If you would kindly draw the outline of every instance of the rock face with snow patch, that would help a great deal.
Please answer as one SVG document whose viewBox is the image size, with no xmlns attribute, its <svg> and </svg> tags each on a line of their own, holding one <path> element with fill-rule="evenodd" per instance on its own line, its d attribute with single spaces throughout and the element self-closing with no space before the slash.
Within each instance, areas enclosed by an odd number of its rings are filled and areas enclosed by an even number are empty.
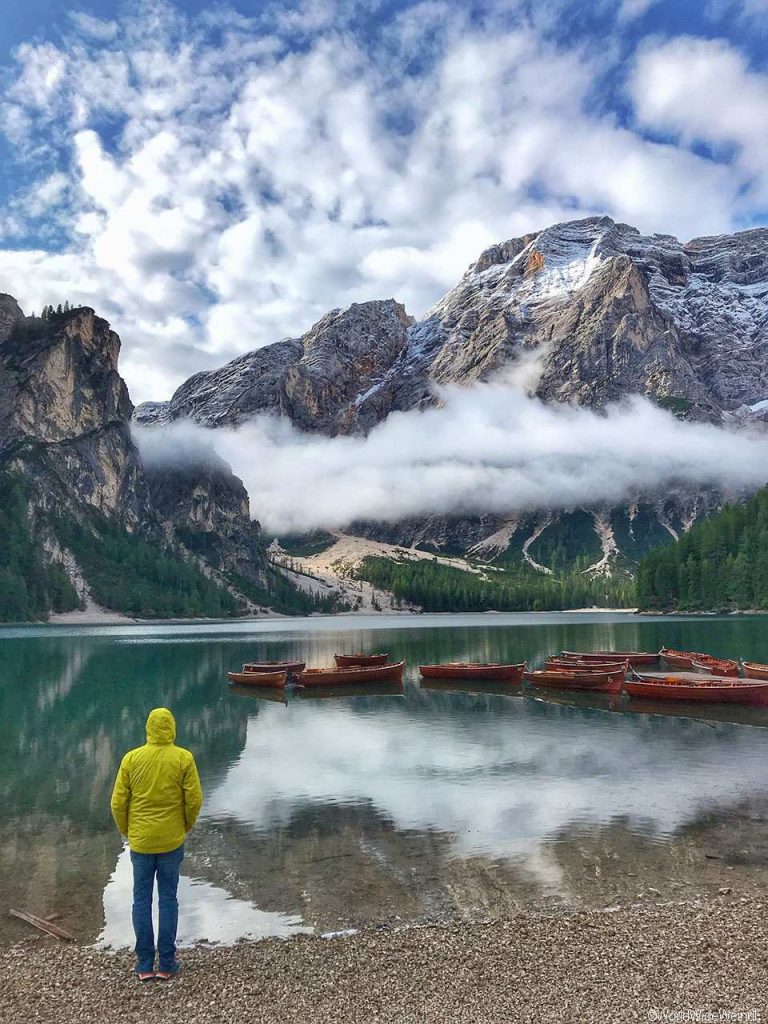
<svg viewBox="0 0 768 1024">
<path fill-rule="evenodd" d="M 539 357 L 537 393 L 543 398 L 599 406 L 634 392 L 646 395 L 680 414 L 717 423 L 725 412 L 768 398 L 768 228 L 683 243 L 668 235 L 642 236 L 636 229 L 604 217 L 567 222 L 489 248 L 473 263 L 457 286 L 415 323 L 394 300 L 364 303 L 328 313 L 303 338 L 279 342 L 243 356 L 216 371 L 196 375 L 180 387 L 169 403 L 148 403 L 136 413 L 145 423 L 187 417 L 208 426 L 234 425 L 262 412 L 283 415 L 303 429 L 334 433 L 366 430 L 392 412 L 434 402 L 433 384 L 467 384 L 517 370 L 525 357 Z"/>
<path fill-rule="evenodd" d="M 630 394 L 641 393 L 681 417 L 713 422 L 764 418 L 761 403 L 768 399 L 768 229 L 682 242 L 668 235 L 645 236 L 604 216 L 564 223 L 490 247 L 471 265 L 459 283 L 416 323 L 395 300 L 365 303 L 329 313 L 300 339 L 280 342 L 244 356 L 215 372 L 195 375 L 168 402 L 141 406 L 137 414 L 146 423 L 186 418 L 208 426 L 235 425 L 263 412 L 286 416 L 300 429 L 330 434 L 366 431 L 395 411 L 412 409 L 437 402 L 435 385 L 463 385 L 521 372 L 535 362 L 532 390 L 543 399 L 601 407 Z M 433 517 L 392 527 L 370 524 L 360 528 L 379 538 L 448 550 L 468 550 L 487 541 L 535 562 L 571 547 L 579 535 L 601 570 L 624 552 L 636 552 L 681 529 L 717 502 L 716 496 L 680 495 L 669 500 L 640 494 L 635 505 L 616 514 L 589 510 L 517 520 L 514 528 L 506 517 Z"/>
<path fill-rule="evenodd" d="M 428 399 L 431 382 L 464 384 L 516 369 L 525 353 L 540 356 L 537 394 L 543 398 L 600 406 L 631 393 L 640 393 L 695 418 L 719 422 L 723 411 L 768 397 L 768 230 L 761 229 L 713 239 L 698 239 L 684 245 L 670 236 L 642 236 L 635 229 L 606 218 L 591 218 L 555 226 L 486 250 L 453 289 L 411 330 L 396 394 L 396 407 L 409 407 Z"/>
<path fill-rule="evenodd" d="M 288 339 L 240 357 L 218 370 L 196 374 L 181 386 L 168 403 L 146 403 L 136 411 L 139 423 L 167 422 L 187 418 L 207 427 L 236 426 L 261 413 L 281 414 L 303 430 L 334 434 L 366 429 L 387 415 L 392 401 L 391 393 L 376 386 L 406 348 L 409 327 L 414 323 L 402 305 L 392 300 L 366 302 L 328 313 L 300 339 Z"/>
</svg>

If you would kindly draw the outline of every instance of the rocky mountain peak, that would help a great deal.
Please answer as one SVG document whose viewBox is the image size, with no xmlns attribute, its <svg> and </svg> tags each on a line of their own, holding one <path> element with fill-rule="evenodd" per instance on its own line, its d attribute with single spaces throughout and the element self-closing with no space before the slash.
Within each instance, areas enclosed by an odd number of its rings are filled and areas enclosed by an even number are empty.
<svg viewBox="0 0 768 1024">
<path fill-rule="evenodd" d="M 535 355 L 539 374 L 535 392 L 540 398 L 601 407 L 630 394 L 642 394 L 681 417 L 717 422 L 763 418 L 768 390 L 768 228 L 683 242 L 668 234 L 645 235 L 633 227 L 603 216 L 559 223 L 488 247 L 469 267 L 458 283 L 416 323 L 395 300 L 364 303 L 326 314 L 300 339 L 284 341 L 239 358 L 217 371 L 196 375 L 177 391 L 170 403 L 146 407 L 146 422 L 186 417 L 211 426 L 240 423 L 263 412 L 287 416 L 300 429 L 330 434 L 369 430 L 395 410 L 410 410 L 436 401 L 434 384 L 465 384 L 494 378 Z M 701 511 L 716 504 L 716 496 L 699 503 L 696 495 L 677 497 L 673 507 L 662 507 L 654 496 L 638 496 L 642 516 L 617 511 L 618 549 L 629 551 L 634 533 L 654 542 L 688 526 Z M 588 524 L 605 520 L 588 509 L 558 517 L 542 510 L 546 520 L 517 527 L 531 531 L 523 545 L 540 545 L 539 561 L 558 528 L 563 533 L 554 548 L 572 532 L 592 536 L 596 564 L 607 564 L 615 556 L 604 549 L 606 530 Z M 453 520 L 443 530 L 428 528 L 438 547 L 463 544 Z M 486 527 L 479 518 L 462 531 L 468 544 L 482 541 Z M 407 537 L 401 524 L 389 529 L 393 537 Z M 414 525 L 414 538 L 424 536 L 421 523 Z M 505 519 L 494 526 L 506 536 Z"/>
<path fill-rule="evenodd" d="M 71 439 L 113 423 L 130 421 L 133 409 L 127 389 L 117 369 L 121 341 L 106 322 L 87 306 L 61 314 L 55 314 L 49 319 L 27 317 L 17 320 L 2 346 L 1 354 L 6 371 L 13 379 L 15 393 L 13 402 L 15 430 L 22 436 L 30 436 L 49 442 Z"/>
<path fill-rule="evenodd" d="M 63 512 L 75 505 L 88 506 L 133 528 L 149 515 L 149 496 L 138 453 L 130 438 L 130 420 L 133 410 L 128 391 L 117 369 L 120 341 L 107 322 L 86 307 L 46 317 L 18 317 L 15 299 L 2 303 L 15 320 L 0 347 L 0 462 L 9 462 L 38 484 L 45 506 Z"/>
<path fill-rule="evenodd" d="M 24 319 L 24 314 L 16 299 L 12 296 L 4 293 L 0 293 L 0 344 L 5 341 L 13 332 L 15 325 L 20 321 Z"/>
<path fill-rule="evenodd" d="M 299 339 L 287 339 L 246 354 L 216 370 L 198 373 L 185 382 L 167 403 L 145 403 L 136 410 L 136 421 L 148 424 L 187 418 L 205 426 L 237 425 L 261 413 L 284 415 L 304 430 L 323 430 L 332 434 L 366 428 L 370 422 L 361 415 L 361 408 L 369 394 L 397 362 L 407 345 L 408 333 L 414 322 L 400 302 L 389 299 L 353 304 L 347 308 L 330 310 Z"/>
<path fill-rule="evenodd" d="M 602 216 L 560 223 L 489 247 L 471 264 L 461 280 L 416 323 L 394 299 L 364 303 L 329 312 L 301 338 L 280 342 L 246 355 L 217 370 L 193 376 L 167 403 L 144 406 L 137 414 L 147 422 L 188 417 L 210 426 L 240 423 L 263 412 L 287 416 L 302 429 L 334 433 L 367 430 L 393 412 L 434 402 L 433 385 L 490 379 L 535 352 L 540 365 L 539 397 L 600 406 L 630 393 L 641 393 L 687 416 L 717 422 L 730 411 L 768 398 L 768 228 L 682 242 L 668 234 L 642 235 L 636 228 Z"/>
<path fill-rule="evenodd" d="M 401 304 L 392 299 L 350 305 L 346 310 L 333 310 L 324 317 L 302 338 L 303 354 L 299 361 L 287 369 L 282 384 L 280 411 L 305 430 L 322 430 L 329 433 L 346 433 L 368 425 L 360 423 L 359 411 L 372 389 L 376 388 L 406 348 L 408 331 L 414 322 Z"/>
<path fill-rule="evenodd" d="M 68 521 L 92 525 L 106 521 L 110 528 L 120 526 L 191 553 L 224 575 L 235 572 L 252 585 L 261 586 L 268 568 L 258 523 L 251 520 L 248 497 L 243 484 L 211 449 L 190 442 L 185 450 L 176 450 L 166 465 L 146 465 L 130 432 L 133 406 L 118 367 L 120 339 L 107 322 L 85 307 L 38 317 L 25 317 L 11 295 L 0 297 L 0 325 L 5 325 L 0 344 L 0 468 L 20 473 L 30 491 L 30 528 L 45 549 L 60 554 L 56 524 Z M 74 576 L 81 571 L 67 555 Z"/>
<path fill-rule="evenodd" d="M 469 268 L 457 286 L 445 295 L 411 332 L 395 407 L 407 407 L 428 399 L 428 382 L 465 383 L 490 377 L 517 362 L 523 353 L 539 352 L 542 371 L 538 392 L 541 397 L 600 405 L 629 393 L 641 393 L 664 403 L 673 402 L 697 418 L 719 421 L 725 411 L 768 397 L 768 370 L 764 339 L 768 322 L 768 230 L 762 229 L 682 243 L 670 235 L 644 236 L 635 228 L 604 216 L 559 224 L 489 248 Z"/>
</svg>

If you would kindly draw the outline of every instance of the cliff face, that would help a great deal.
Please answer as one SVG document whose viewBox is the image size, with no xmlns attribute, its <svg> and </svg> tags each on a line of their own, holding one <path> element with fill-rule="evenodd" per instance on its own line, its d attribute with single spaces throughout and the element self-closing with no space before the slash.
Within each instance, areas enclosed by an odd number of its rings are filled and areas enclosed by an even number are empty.
<svg viewBox="0 0 768 1024">
<path fill-rule="evenodd" d="M 148 464 L 145 469 L 153 509 L 162 519 L 172 536 L 214 568 L 226 573 L 235 573 L 259 584 L 265 582 L 268 559 L 261 539 L 259 523 L 251 520 L 249 498 L 242 482 L 232 474 L 231 468 L 212 451 L 199 446 L 189 447 L 184 452 L 178 451 L 179 461 L 174 467 Z"/>
<path fill-rule="evenodd" d="M 187 419 L 208 427 L 234 426 L 263 413 L 285 416 L 301 429 L 333 434 L 364 430 L 385 417 L 391 406 L 392 394 L 381 390 L 380 382 L 405 351 L 412 320 L 398 302 L 387 300 L 352 305 L 346 310 L 331 310 L 301 338 L 284 340 L 240 357 L 218 370 L 196 374 L 183 384 L 168 403 L 146 403 L 137 409 L 136 421 L 148 424 Z"/>
<path fill-rule="evenodd" d="M 629 393 L 641 393 L 657 400 L 680 399 L 689 405 L 691 416 L 718 421 L 723 411 L 762 399 L 768 392 L 765 332 L 768 321 L 768 229 L 682 243 L 670 236 L 642 236 L 635 229 L 601 217 L 552 226 L 537 234 L 490 248 L 471 266 L 460 283 L 421 322 L 412 356 L 412 378 L 461 383 L 487 378 L 514 365 L 524 351 L 540 354 L 542 370 L 537 393 L 543 397 L 599 406 Z"/>
<path fill-rule="evenodd" d="M 139 407 L 144 422 L 189 418 L 208 427 L 237 423 L 263 412 L 287 415 L 300 428 L 327 432 L 366 430 L 395 410 L 433 402 L 431 384 L 468 384 L 516 369 L 523 357 L 537 356 L 540 372 L 536 393 L 544 398 L 600 406 L 633 392 L 682 409 L 693 418 L 719 421 L 724 413 L 768 399 L 768 228 L 683 243 L 667 235 L 643 236 L 635 229 L 603 217 L 564 223 L 489 248 L 471 265 L 458 285 L 415 323 L 394 300 L 366 303 L 330 313 L 300 339 L 281 342 L 250 353 L 216 371 L 195 375 L 167 402 Z"/>
<path fill-rule="evenodd" d="M 17 316 L 0 345 L 0 455 L 22 466 L 28 476 L 38 481 L 42 499 L 60 511 L 75 505 L 87 506 L 104 516 L 113 517 L 129 528 L 135 528 L 150 515 L 149 495 L 139 454 L 130 437 L 130 420 L 134 410 L 125 385 L 117 370 L 120 339 L 92 309 L 82 308 L 44 320 Z"/>
<path fill-rule="evenodd" d="M 41 318 L 25 317 L 15 300 L 4 294 L 0 298 L 0 466 L 22 474 L 30 488 L 30 524 L 41 547 L 58 551 L 54 521 L 63 519 L 81 522 L 90 514 L 107 524 L 173 544 L 181 554 L 185 548 L 216 571 L 236 572 L 256 583 L 263 582 L 267 559 L 258 524 L 251 521 L 246 490 L 224 462 L 206 451 L 185 452 L 184 471 L 158 473 L 145 465 L 131 435 L 132 403 L 118 368 L 120 338 L 89 307 Z M 65 562 L 76 574 L 78 568 L 65 558 Z"/>
<path fill-rule="evenodd" d="M 512 373 L 535 361 L 534 391 L 541 398 L 598 407 L 637 392 L 685 417 L 713 422 L 759 418 L 768 388 L 768 229 L 682 243 L 668 235 L 643 236 L 635 228 L 601 217 L 559 224 L 488 248 L 469 268 L 459 283 L 416 323 L 392 300 L 331 312 L 300 339 L 284 341 L 250 353 L 216 371 L 191 378 L 169 401 L 140 407 L 138 417 L 149 423 L 187 418 L 211 427 L 235 424 L 262 413 L 285 415 L 300 429 L 328 433 L 365 432 L 393 412 L 435 403 L 434 384 L 466 384 Z M 451 550 L 516 550 L 526 559 L 534 549 L 562 548 L 558 536 L 584 535 L 585 549 L 610 563 L 624 552 L 633 560 L 649 546 L 681 530 L 718 503 L 717 495 L 679 495 L 672 498 L 639 494 L 637 504 L 616 513 L 593 509 L 562 514 L 516 518 L 513 530 L 508 517 L 433 517 L 393 527 L 369 524 L 358 528 L 379 539 Z M 583 515 L 595 525 L 589 538 L 584 534 Z M 612 542 L 605 524 L 618 514 Z"/>
</svg>

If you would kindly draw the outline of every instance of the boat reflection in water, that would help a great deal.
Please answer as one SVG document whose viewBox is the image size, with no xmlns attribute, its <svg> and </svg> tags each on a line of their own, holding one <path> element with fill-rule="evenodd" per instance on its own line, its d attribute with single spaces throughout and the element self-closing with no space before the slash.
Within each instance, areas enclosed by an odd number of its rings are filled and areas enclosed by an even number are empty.
<svg viewBox="0 0 768 1024">
<path fill-rule="evenodd" d="M 231 684 L 229 686 L 229 692 L 235 695 L 258 701 L 266 701 L 278 703 L 287 704 L 286 690 L 282 687 L 250 686 Z"/>
<path fill-rule="evenodd" d="M 596 692 L 540 691 L 525 693 L 527 699 L 540 703 L 626 714 L 681 718 L 703 721 L 768 727 L 768 707 L 745 704 L 705 704 L 698 702 L 674 702 L 636 698 L 628 699 L 623 695 L 613 695 Z"/>
<path fill-rule="evenodd" d="M 402 683 L 379 683 L 377 684 L 367 684 L 298 688 L 294 690 L 293 696 L 303 700 L 316 700 L 361 697 L 378 697 L 391 696 L 404 697 L 405 691 Z"/>
<path fill-rule="evenodd" d="M 419 684 L 419 688 L 438 691 L 474 694 L 486 694 L 506 697 L 510 696 L 519 697 L 523 696 L 523 690 L 519 684 L 510 685 L 500 682 L 477 680 L 458 680 L 421 677 Z"/>
</svg>

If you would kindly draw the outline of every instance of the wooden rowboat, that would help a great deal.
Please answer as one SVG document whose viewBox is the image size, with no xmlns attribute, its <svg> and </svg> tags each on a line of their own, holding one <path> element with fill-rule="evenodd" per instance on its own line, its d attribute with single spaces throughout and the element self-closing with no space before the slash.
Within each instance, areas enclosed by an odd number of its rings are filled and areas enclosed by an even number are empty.
<svg viewBox="0 0 768 1024">
<path fill-rule="evenodd" d="M 588 690 L 611 693 L 620 693 L 625 677 L 623 668 L 618 671 L 603 672 L 599 671 L 536 671 L 524 673 L 524 680 L 537 686 L 548 687 L 558 689 L 581 690 Z"/>
<path fill-rule="evenodd" d="M 389 660 L 389 653 L 379 653 L 377 654 L 359 654 L 343 655 L 337 654 L 334 656 L 337 667 L 341 668 L 359 666 L 376 666 L 386 664 Z"/>
<path fill-rule="evenodd" d="M 670 667 L 707 673 L 713 675 L 739 677 L 739 667 L 736 661 L 725 659 L 717 659 L 707 654 L 697 652 L 685 651 L 663 648 L 661 654 L 664 660 Z"/>
<path fill-rule="evenodd" d="M 731 677 L 739 677 L 739 667 L 738 662 L 728 659 L 719 659 L 703 654 L 696 654 L 693 666 L 694 670 L 706 672 L 712 675 Z"/>
<path fill-rule="evenodd" d="M 231 683 L 238 685 L 250 685 L 270 687 L 284 687 L 286 684 L 286 671 L 274 672 L 248 672 L 232 672 L 228 673 L 228 678 Z"/>
<path fill-rule="evenodd" d="M 662 677 L 649 677 L 638 675 L 636 680 L 627 680 L 624 688 L 630 697 L 650 698 L 657 700 L 668 700 L 698 702 L 768 703 L 768 681 L 722 679 L 713 679 L 706 677 L 695 678 L 671 675 Z"/>
<path fill-rule="evenodd" d="M 671 667 L 689 670 L 693 670 L 696 655 L 692 652 L 675 650 L 675 649 L 662 648 L 660 655 L 664 662 Z"/>
<path fill-rule="evenodd" d="M 631 651 L 617 651 L 599 650 L 601 651 L 584 652 L 562 651 L 560 657 L 571 660 L 602 661 L 615 661 L 628 662 L 632 665 L 655 664 L 659 659 L 659 653 Z"/>
<path fill-rule="evenodd" d="M 768 680 L 768 664 L 748 662 L 744 661 L 743 664 L 744 676 L 749 679 Z"/>
<path fill-rule="evenodd" d="M 254 663 L 244 663 L 241 670 L 245 673 L 272 673 L 281 671 L 288 674 L 292 674 L 303 671 L 305 667 L 306 662 L 272 661 L 268 662 Z"/>
<path fill-rule="evenodd" d="M 486 663 L 449 663 L 420 666 L 419 670 L 422 677 L 449 680 L 477 680 L 500 681 L 508 683 L 521 683 L 526 666 L 526 662 L 514 664 Z"/>
<path fill-rule="evenodd" d="M 404 661 L 396 663 L 374 666 L 356 666 L 345 668 L 336 668 L 308 669 L 296 675 L 295 679 L 298 684 L 304 686 L 330 685 L 331 686 L 383 681 L 398 682 L 402 681 Z"/>
<path fill-rule="evenodd" d="M 626 671 L 629 662 L 623 661 L 593 661 L 583 660 L 579 661 L 557 657 L 553 657 L 545 660 L 544 667 L 546 671 Z"/>
</svg>

